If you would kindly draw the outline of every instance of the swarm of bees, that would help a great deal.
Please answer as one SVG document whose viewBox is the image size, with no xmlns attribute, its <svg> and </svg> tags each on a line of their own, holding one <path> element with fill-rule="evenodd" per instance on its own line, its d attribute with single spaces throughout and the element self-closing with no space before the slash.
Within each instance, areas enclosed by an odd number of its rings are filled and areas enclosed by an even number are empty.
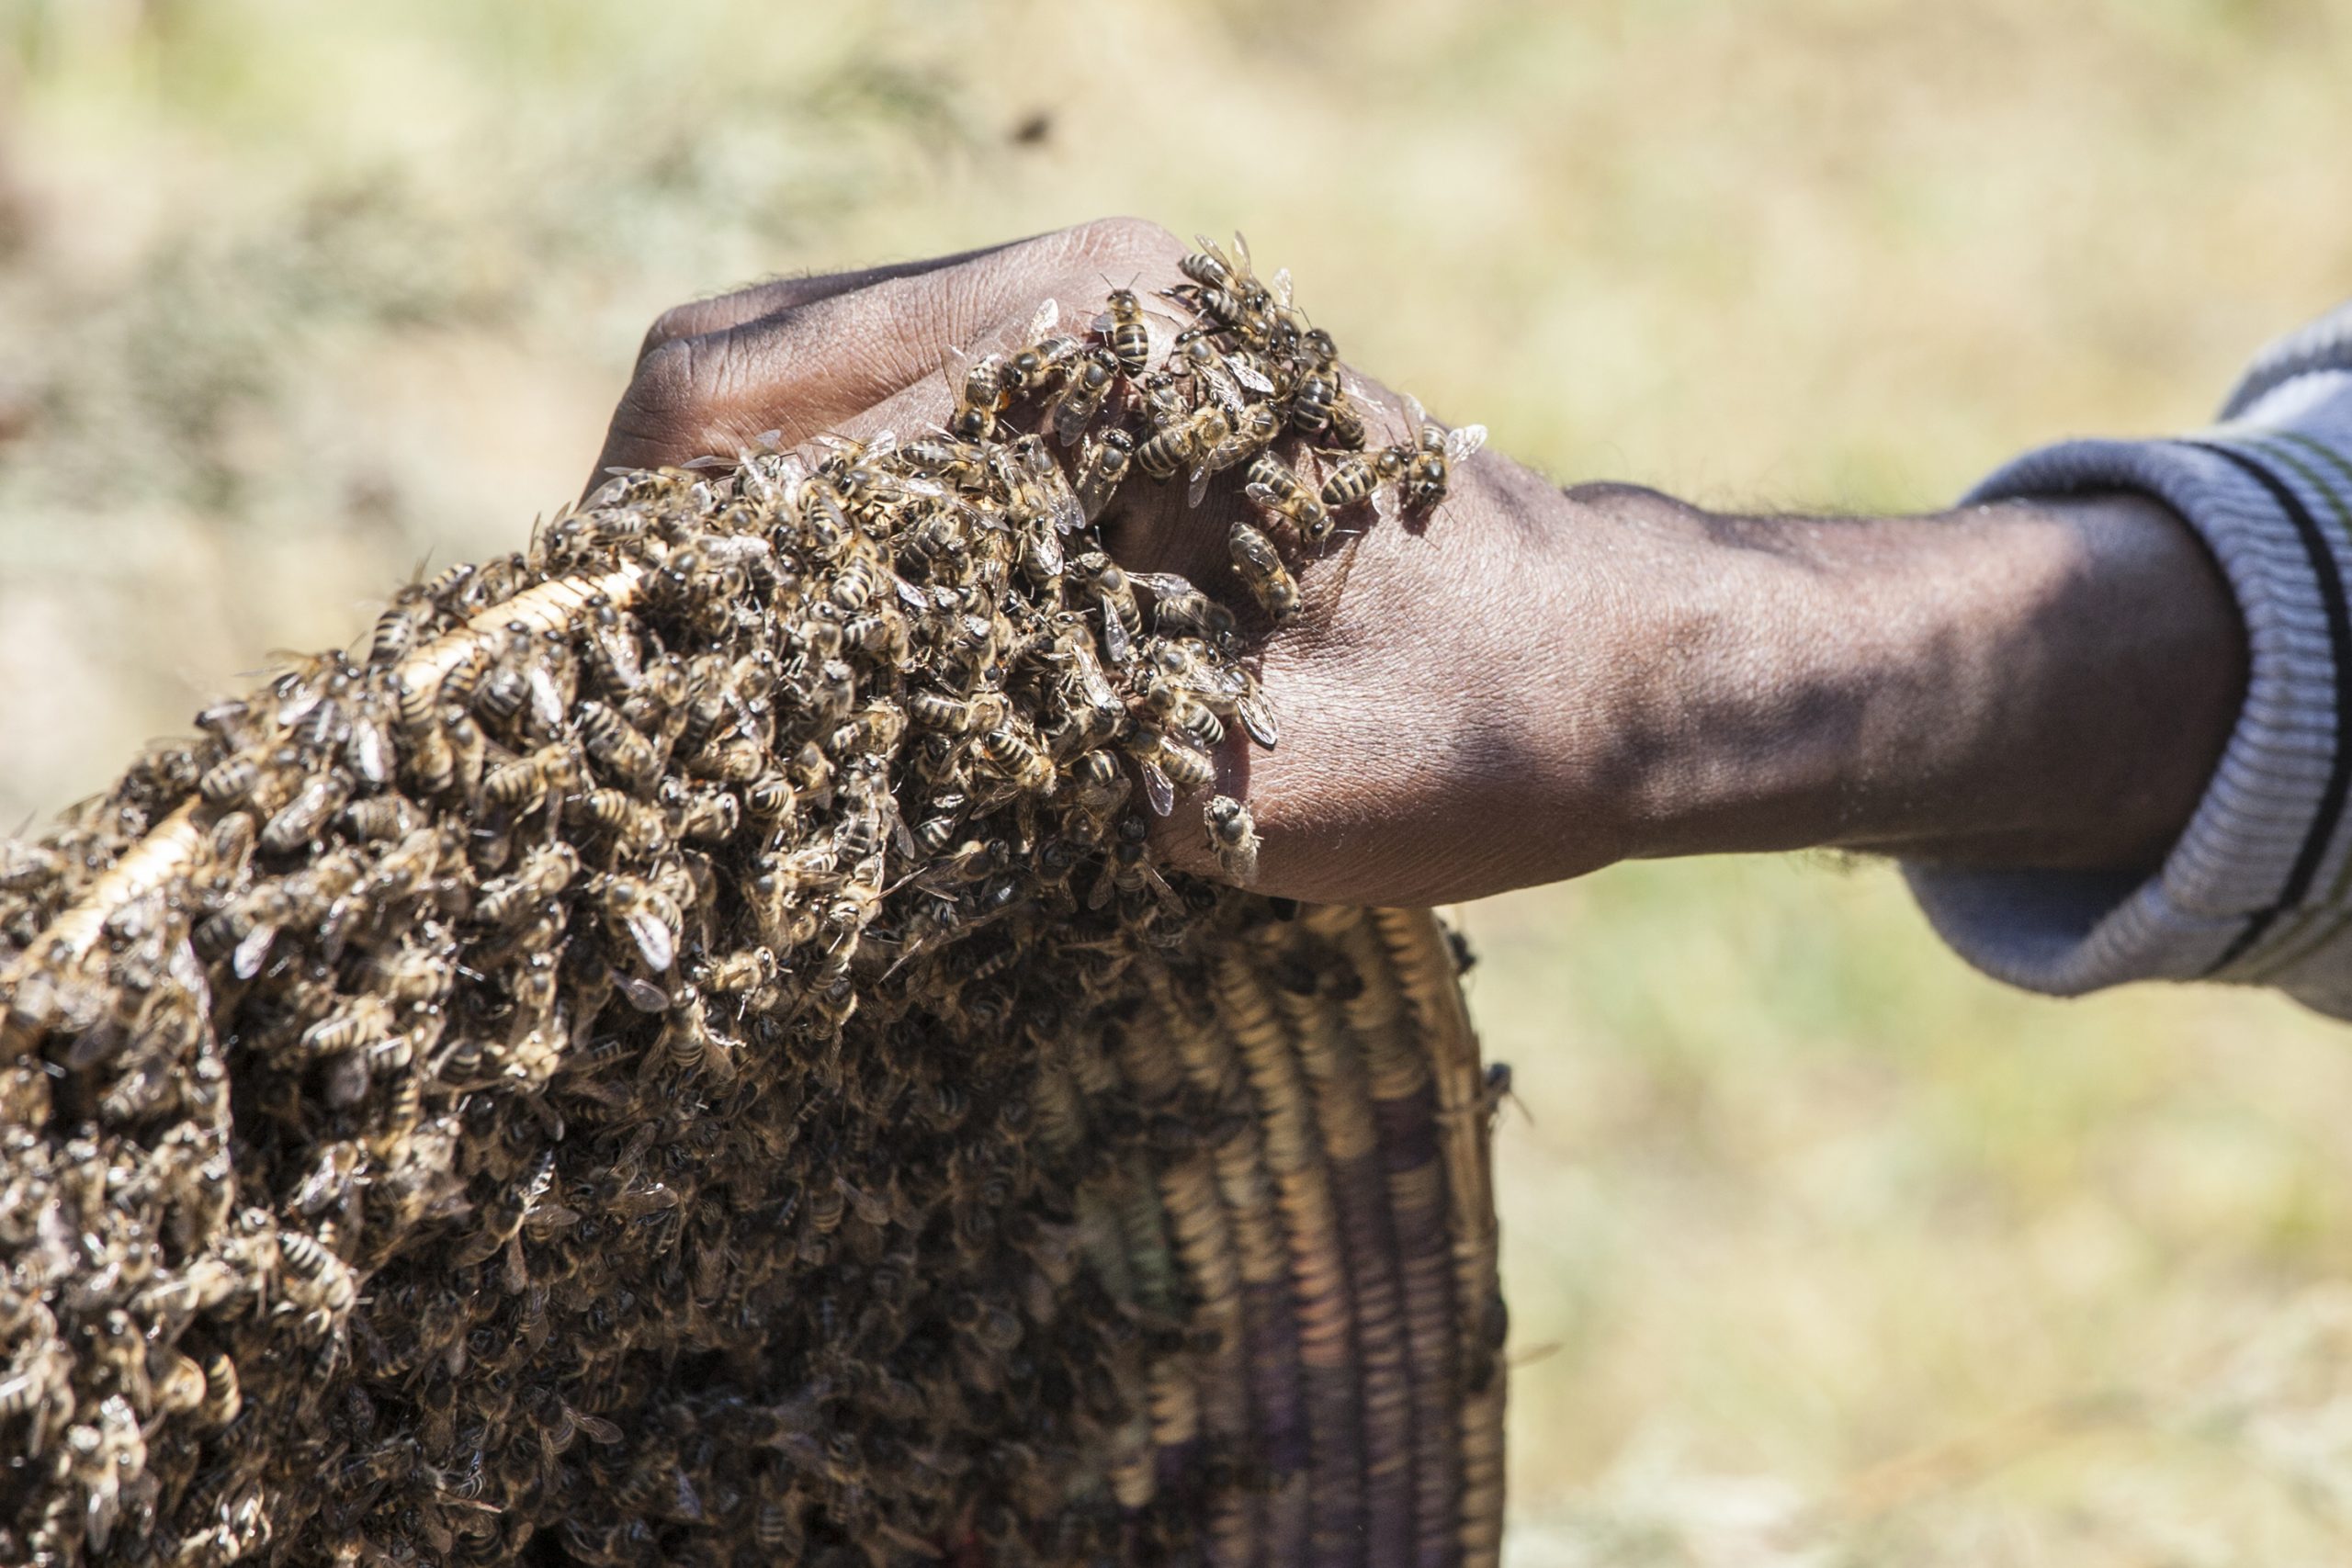
<svg viewBox="0 0 2352 1568">
<path fill-rule="evenodd" d="M 1114 1562 L 1492 1562 L 1499 1538 L 1503 1322 L 1485 1150 L 1495 1103 L 1461 1007 L 1458 951 L 1427 912 L 1300 908 L 1249 893 L 1259 841 L 1246 806 L 1211 793 L 1202 826 L 1230 883 L 1164 872 L 1150 855 L 1151 818 L 1211 789 L 1227 726 L 1278 742 L 1234 615 L 1190 582 L 1124 573 L 1091 534 L 1129 483 L 1242 470 L 1263 523 L 1233 526 L 1235 568 L 1271 622 L 1297 606 L 1281 544 L 1313 547 L 1366 495 L 1432 506 L 1476 438 L 1430 426 L 1310 486 L 1272 450 L 1279 434 L 1360 447 L 1364 419 L 1331 345 L 1236 245 L 1191 257 L 1175 301 L 1196 319 L 1162 355 L 1136 296 L 1114 289 L 1099 321 L 967 361 L 947 429 L 619 474 L 514 555 L 402 589 L 361 653 L 299 658 L 28 842 L 0 842 L 0 1562 L 200 1564 Z"/>
</svg>

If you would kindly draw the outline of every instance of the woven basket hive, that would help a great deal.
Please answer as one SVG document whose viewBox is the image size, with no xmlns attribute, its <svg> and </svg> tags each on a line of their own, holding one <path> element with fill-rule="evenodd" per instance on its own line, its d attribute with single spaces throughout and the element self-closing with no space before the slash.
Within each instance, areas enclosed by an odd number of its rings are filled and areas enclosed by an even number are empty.
<svg viewBox="0 0 2352 1568">
<path fill-rule="evenodd" d="M 1153 869 L 1083 794 L 1089 755 L 1169 756 L 1121 691 L 1152 677 L 1101 605 L 1089 624 L 1028 477 L 994 457 L 948 490 L 852 446 L 809 477 L 789 457 L 745 455 L 728 477 L 628 475 L 453 598 L 412 592 L 419 640 L 383 636 L 365 665 L 322 655 L 205 720 L 206 740 L 153 750 L 113 789 L 0 863 L 0 1134 L 5 1556 L 50 1561 L 1022 1561 L 1490 1562 L 1499 1541 L 1503 1379 L 1485 1086 L 1448 937 L 1429 912 L 1300 908 Z M 980 603 L 1045 665 L 957 651 Z M 872 636 L 865 561 L 888 562 L 909 623 Z M 907 723 L 978 694 L 1010 712 L 992 731 Z M 1112 664 L 1089 721 L 1073 627 Z M 960 846 L 907 831 L 946 801 Z"/>
</svg>

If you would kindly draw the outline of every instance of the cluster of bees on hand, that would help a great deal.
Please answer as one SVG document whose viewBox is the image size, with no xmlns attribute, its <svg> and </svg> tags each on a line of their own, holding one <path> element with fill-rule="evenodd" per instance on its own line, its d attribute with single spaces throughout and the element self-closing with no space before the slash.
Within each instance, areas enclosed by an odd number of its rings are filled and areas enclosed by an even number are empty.
<svg viewBox="0 0 2352 1568">
<path fill-rule="evenodd" d="M 1152 863 L 1150 818 L 1209 785 L 1227 724 L 1278 740 L 1234 615 L 1181 578 L 1124 573 L 1089 533 L 1125 484 L 1242 468 L 1261 522 L 1233 525 L 1235 570 L 1276 624 L 1298 600 L 1269 527 L 1308 547 L 1376 490 L 1433 506 L 1479 433 L 1437 429 L 1373 451 L 1330 340 L 1237 255 L 1204 243 L 1173 296 L 1199 317 L 1157 364 L 1140 300 L 1114 289 L 1100 321 L 965 366 L 947 428 L 620 474 L 535 532 L 528 550 L 402 589 L 363 650 L 291 659 L 254 695 L 208 706 L 194 739 L 154 745 L 119 783 L 0 860 L 0 1560 L 150 1563 L 508 1562 L 551 1537 L 571 1562 L 616 1563 L 1182 1556 L 1206 1495 L 1251 1483 L 1249 1454 L 1152 1455 L 1144 1390 L 1200 1345 L 1182 1283 L 1140 1290 L 1100 1268 L 1099 1210 L 1151 1151 L 1189 1147 L 1231 1107 L 1135 1108 L 1114 1047 L 1144 972 L 1181 984 L 1207 942 L 1280 908 Z M 109 908 L 85 947 L 43 935 L 150 833 L 183 833 L 187 864 Z M 1257 843 L 1247 808 L 1216 795 L 1203 818 L 1227 874 L 1248 880 Z M 1272 450 L 1288 431 L 1337 455 L 1313 485 Z"/>
<path fill-rule="evenodd" d="M 1186 476 L 1188 505 L 1200 506 L 1214 475 L 1238 468 L 1246 499 L 1300 551 L 1323 549 L 1348 511 L 1366 502 L 1382 521 L 1437 508 L 1448 492 L 1452 468 L 1484 446 L 1483 424 L 1447 429 L 1429 420 L 1417 399 L 1404 398 L 1409 439 L 1370 448 L 1361 390 L 1351 388 L 1333 338 L 1295 306 L 1286 268 L 1261 281 L 1255 274 L 1245 238 L 1237 233 L 1231 254 L 1203 235 L 1180 265 L 1186 282 L 1165 292 L 1194 320 L 1175 334 L 1173 351 L 1155 368 L 1148 309 L 1132 288 L 1113 289 L 1088 338 L 1059 333 L 1056 302 L 1042 305 L 1020 350 L 968 360 L 957 394 L 951 437 L 978 439 L 1011 397 L 1048 386 L 1053 426 L 1063 444 L 1087 441 L 1077 466 L 1080 511 L 1090 523 L 1134 469 L 1160 483 Z M 1233 570 L 1273 625 L 1286 625 L 1304 604 L 1296 580 L 1267 529 L 1245 517 L 1232 524 L 1227 546 Z M 1182 623 L 1196 590 L 1179 577 L 1137 573 L 1136 580 Z M 1142 417 L 1139 430 L 1117 423 L 1086 438 L 1121 388 Z M 1327 471 L 1304 473 L 1274 449 L 1284 438 L 1319 457 Z"/>
</svg>

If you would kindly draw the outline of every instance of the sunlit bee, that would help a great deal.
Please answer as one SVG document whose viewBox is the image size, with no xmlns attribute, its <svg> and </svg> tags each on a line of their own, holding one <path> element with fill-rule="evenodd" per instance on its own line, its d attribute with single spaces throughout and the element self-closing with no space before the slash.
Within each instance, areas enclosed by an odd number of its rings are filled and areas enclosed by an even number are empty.
<svg viewBox="0 0 2352 1568">
<path fill-rule="evenodd" d="M 1150 350 L 1150 336 L 1141 299 L 1132 288 L 1113 289 L 1106 299 L 1106 312 L 1094 322 L 1095 331 L 1106 333 L 1108 345 L 1119 371 L 1132 378 L 1141 376 L 1148 366 Z"/>
<path fill-rule="evenodd" d="M 1133 656 L 1134 646 L 1142 630 L 1141 614 L 1125 571 L 1101 553 L 1091 552 L 1072 559 L 1073 569 L 1085 576 L 1102 615 L 1104 649 L 1114 664 L 1125 664 Z"/>
<path fill-rule="evenodd" d="M 978 750 L 989 766 L 1023 792 L 1050 795 L 1057 778 L 1051 761 L 1028 740 L 1009 727 L 1001 726 L 985 731 L 978 739 Z"/>
<path fill-rule="evenodd" d="M 1391 447 L 1374 454 L 1352 454 L 1329 467 L 1317 497 L 1327 508 L 1343 509 L 1373 495 L 1382 481 L 1394 479 L 1401 473 L 1404 458 L 1398 448 Z"/>
<path fill-rule="evenodd" d="M 1099 346 L 1086 351 L 1069 367 L 1063 389 L 1052 407 L 1052 422 L 1057 436 L 1064 446 L 1075 443 L 1103 409 L 1119 371 L 1119 362 L 1111 349 Z"/>
<path fill-rule="evenodd" d="M 1204 809 L 1204 822 L 1210 844 L 1227 877 L 1245 886 L 1256 880 L 1259 841 L 1249 808 L 1234 798 L 1221 795 L 1214 796 Z"/>
<path fill-rule="evenodd" d="M 1084 522 L 1091 523 L 1101 516 L 1118 487 L 1131 470 L 1135 450 L 1135 441 L 1125 431 L 1110 429 L 1082 448 L 1076 492 Z"/>
<path fill-rule="evenodd" d="M 1293 618 L 1301 608 L 1301 596 L 1296 582 L 1280 558 L 1279 552 L 1264 534 L 1246 523 L 1235 523 L 1229 536 L 1229 554 L 1236 570 L 1270 618 L 1279 626 Z"/>
<path fill-rule="evenodd" d="M 1405 400 L 1407 414 L 1418 436 L 1411 453 L 1400 462 L 1406 505 L 1419 512 L 1440 505 L 1447 492 L 1452 466 L 1464 461 L 1483 446 L 1487 434 L 1484 424 L 1471 424 L 1447 430 L 1428 419 L 1419 400 L 1408 395 Z"/>
<path fill-rule="evenodd" d="M 1246 474 L 1245 496 L 1286 518 L 1308 544 L 1319 545 L 1329 538 L 1334 525 L 1329 506 L 1314 490 L 1309 489 L 1288 465 L 1272 452 L 1261 451 L 1253 457 Z"/>
<path fill-rule="evenodd" d="M 956 381 L 956 406 L 947 427 L 950 434 L 961 440 L 980 441 L 994 438 L 996 416 L 1006 401 L 1001 355 L 988 355 L 966 359 L 962 374 Z"/>
<path fill-rule="evenodd" d="M 1042 302 L 1034 315 L 1024 339 L 1024 346 L 1012 354 L 1003 366 L 1001 378 L 1004 390 L 1016 397 L 1039 390 L 1084 345 L 1079 337 L 1056 332 L 1059 318 L 1057 302 L 1050 299 Z"/>
</svg>

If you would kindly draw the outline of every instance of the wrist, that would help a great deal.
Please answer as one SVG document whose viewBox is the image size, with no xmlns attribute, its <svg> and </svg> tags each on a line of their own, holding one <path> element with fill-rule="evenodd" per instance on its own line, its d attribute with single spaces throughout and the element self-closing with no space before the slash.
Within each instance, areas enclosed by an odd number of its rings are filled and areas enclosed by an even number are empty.
<svg viewBox="0 0 2352 1568">
<path fill-rule="evenodd" d="M 2136 497 L 1984 507 L 1938 518 L 1832 520 L 1721 518 L 1644 491 L 1575 493 L 1600 528 L 1636 534 L 1660 581 L 1632 601 L 1642 608 L 1605 713 L 1607 773 L 1618 781 L 1626 853 L 1640 856 L 1839 846 L 1953 863 L 2088 867 L 2151 867 L 2186 824 L 2227 738 L 2245 683 L 2244 638 L 2230 595 L 2192 533 L 2163 507 Z"/>
</svg>

